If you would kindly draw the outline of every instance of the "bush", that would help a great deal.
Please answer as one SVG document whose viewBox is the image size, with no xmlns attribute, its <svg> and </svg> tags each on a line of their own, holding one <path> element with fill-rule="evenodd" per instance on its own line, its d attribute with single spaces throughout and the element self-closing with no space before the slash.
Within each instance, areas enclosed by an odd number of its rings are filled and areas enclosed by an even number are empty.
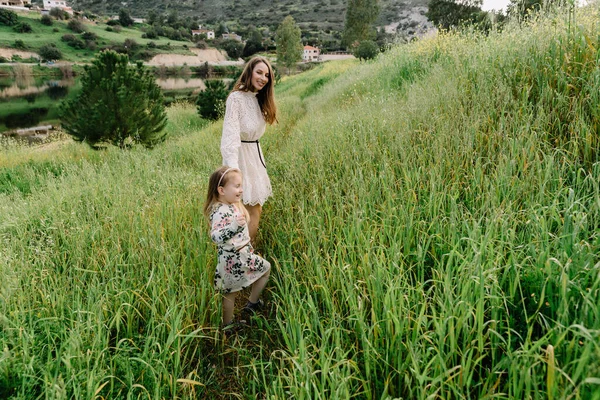
<svg viewBox="0 0 600 400">
<path fill-rule="evenodd" d="M 43 60 L 55 60 L 60 59 L 62 58 L 62 54 L 58 48 L 56 48 L 56 45 L 52 43 L 44 45 L 43 45 L 38 52 L 40 56 L 41 56 Z"/>
<path fill-rule="evenodd" d="M 98 39 L 98 35 L 92 32 L 83 32 L 81 36 L 82 39 L 88 41 L 94 41 Z"/>
<path fill-rule="evenodd" d="M 60 8 L 54 7 L 56 8 L 52 8 L 49 13 L 50 15 L 51 16 L 58 20 L 65 20 L 69 18 L 69 15 L 65 11 Z"/>
<path fill-rule="evenodd" d="M 31 26 L 27 23 L 25 22 L 20 22 L 15 25 L 13 25 L 13 30 L 19 33 L 31 33 L 33 30 Z"/>
<path fill-rule="evenodd" d="M 120 26 L 120 22 L 117 20 L 109 20 L 107 23 L 108 26 Z"/>
<path fill-rule="evenodd" d="M 17 41 L 16 39 L 12 47 L 16 49 L 25 50 L 27 49 L 27 47 L 25 43 L 21 40 L 18 39 Z"/>
<path fill-rule="evenodd" d="M 167 122 L 162 93 L 154 78 L 139 62 L 137 66 L 129 66 L 129 58 L 125 55 L 120 55 L 113 51 L 106 51 L 99 54 L 90 67 L 86 65 L 82 80 L 82 89 L 77 97 L 61 105 L 62 126 L 75 140 L 88 143 L 92 148 L 99 148 L 111 143 L 123 149 L 137 143 L 149 148 L 164 140 L 167 134 L 162 132 Z"/>
<path fill-rule="evenodd" d="M 41 18 L 40 22 L 44 25 L 48 26 L 52 26 L 53 24 L 53 19 L 48 15 L 43 15 Z"/>
<path fill-rule="evenodd" d="M 206 82 L 206 89 L 199 93 L 196 104 L 197 106 L 198 112 L 202 118 L 213 120 L 219 119 L 224 114 L 225 108 L 225 104 L 228 94 L 228 88 L 222 80 L 210 80 Z"/>
<path fill-rule="evenodd" d="M 0 8 L 0 25 L 11 26 L 15 26 L 18 22 L 18 17 L 16 13 L 10 10 L 6 9 Z"/>
<path fill-rule="evenodd" d="M 9 60 L 6 58 L 2 56 L 0 56 L 0 63 L 7 63 Z"/>
<path fill-rule="evenodd" d="M 376 42 L 369 40 L 361 42 L 354 52 L 354 56 L 360 60 L 367 60 L 375 58 L 379 52 L 379 48 Z"/>
<path fill-rule="evenodd" d="M 65 42 L 71 47 L 77 49 L 83 49 L 86 47 L 85 42 L 75 36 L 71 34 L 66 34 L 61 37 L 61 40 Z"/>
<path fill-rule="evenodd" d="M 83 24 L 80 20 L 74 19 L 70 21 L 69 22 L 67 26 L 69 29 L 76 33 L 81 33 L 85 31 L 84 25 Z"/>
</svg>

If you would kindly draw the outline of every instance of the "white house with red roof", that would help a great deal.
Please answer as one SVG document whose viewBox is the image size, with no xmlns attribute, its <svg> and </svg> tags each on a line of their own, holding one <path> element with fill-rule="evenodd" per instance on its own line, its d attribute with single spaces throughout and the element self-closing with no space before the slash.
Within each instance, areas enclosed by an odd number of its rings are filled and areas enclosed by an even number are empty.
<svg viewBox="0 0 600 400">
<path fill-rule="evenodd" d="M 320 61 L 320 49 L 317 48 L 312 46 L 306 45 L 304 46 L 303 57 L 303 61 L 305 62 Z"/>
<path fill-rule="evenodd" d="M 192 36 L 203 35 L 205 35 L 207 39 L 209 39 L 210 40 L 215 39 L 215 35 L 214 30 L 204 29 L 203 30 L 201 25 L 199 25 L 199 29 L 195 30 L 192 30 Z"/>
</svg>

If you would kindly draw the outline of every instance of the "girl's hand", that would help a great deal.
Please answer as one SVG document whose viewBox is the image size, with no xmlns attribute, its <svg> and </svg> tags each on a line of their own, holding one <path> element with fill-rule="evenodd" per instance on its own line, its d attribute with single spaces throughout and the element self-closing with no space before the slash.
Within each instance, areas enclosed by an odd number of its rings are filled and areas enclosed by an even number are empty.
<svg viewBox="0 0 600 400">
<path fill-rule="evenodd" d="M 246 224 L 246 220 L 245 216 L 241 213 L 238 213 L 236 217 L 236 220 L 239 226 L 244 226 Z"/>
</svg>

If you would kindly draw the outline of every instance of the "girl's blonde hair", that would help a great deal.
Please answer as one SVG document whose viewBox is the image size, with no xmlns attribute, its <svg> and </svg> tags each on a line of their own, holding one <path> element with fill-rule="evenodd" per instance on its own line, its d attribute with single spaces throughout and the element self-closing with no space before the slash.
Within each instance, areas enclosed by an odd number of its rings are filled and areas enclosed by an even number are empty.
<svg viewBox="0 0 600 400">
<path fill-rule="evenodd" d="M 203 213 L 206 218 L 210 220 L 210 215 L 215 204 L 219 202 L 219 195 L 218 188 L 226 186 L 232 173 L 237 173 L 241 175 L 241 171 L 236 168 L 231 168 L 226 166 L 222 166 L 210 175 L 206 201 L 204 202 Z M 240 211 L 244 214 L 247 222 L 251 221 L 250 220 L 249 214 L 242 202 L 238 202 L 236 205 Z"/>
<path fill-rule="evenodd" d="M 250 91 L 253 87 L 251 82 L 253 71 L 256 65 L 260 63 L 263 63 L 268 67 L 269 79 L 265 86 L 257 93 L 257 99 L 262 113 L 265 119 L 265 121 L 271 125 L 277 121 L 277 109 L 274 98 L 274 87 L 273 83 L 274 77 L 273 70 L 268 60 L 264 57 L 256 56 L 248 61 L 241 75 L 236 82 L 232 91 Z"/>
</svg>

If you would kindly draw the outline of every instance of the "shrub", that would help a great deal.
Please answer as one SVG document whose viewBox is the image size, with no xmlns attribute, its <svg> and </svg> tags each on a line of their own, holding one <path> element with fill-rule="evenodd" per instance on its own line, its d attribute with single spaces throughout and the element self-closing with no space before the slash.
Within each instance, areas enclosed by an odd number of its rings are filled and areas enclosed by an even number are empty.
<svg viewBox="0 0 600 400">
<path fill-rule="evenodd" d="M 38 52 L 40 56 L 41 56 L 43 60 L 56 60 L 62 58 L 62 54 L 55 44 L 51 43 L 49 44 L 43 45 Z"/>
<path fill-rule="evenodd" d="M 111 144 L 125 148 L 137 143 L 149 148 L 164 140 L 167 134 L 162 132 L 167 122 L 162 93 L 154 78 L 139 62 L 136 66 L 130 66 L 128 57 L 112 51 L 106 51 L 99 54 L 90 66 L 86 66 L 82 79 L 82 89 L 77 97 L 61 105 L 62 126 L 75 140 L 88 143 L 92 148 L 99 148 Z"/>
<path fill-rule="evenodd" d="M 6 57 L 0 56 L 0 63 L 7 63 L 9 61 Z"/>
<path fill-rule="evenodd" d="M 41 18 L 40 22 L 44 25 L 48 26 L 52 26 L 53 24 L 53 19 L 48 15 L 43 15 Z"/>
<path fill-rule="evenodd" d="M 16 49 L 25 50 L 27 49 L 27 47 L 23 40 L 18 39 L 17 41 L 16 39 L 12 47 Z"/>
<path fill-rule="evenodd" d="M 375 58 L 379 52 L 379 48 L 376 42 L 370 40 L 366 40 L 361 42 L 358 46 L 354 52 L 354 56 L 360 60 L 367 60 Z"/>
<path fill-rule="evenodd" d="M 54 7 L 56 8 L 52 8 L 49 13 L 50 15 L 51 16 L 58 20 L 68 19 L 69 18 L 68 13 L 67 13 L 63 10 L 60 8 Z"/>
<path fill-rule="evenodd" d="M 83 32 L 81 36 L 82 39 L 88 41 L 94 41 L 98 39 L 98 35 L 92 32 Z"/>
<path fill-rule="evenodd" d="M 15 26 L 18 22 L 18 17 L 16 13 L 10 10 L 6 9 L 0 8 L 0 25 L 11 26 Z"/>
<path fill-rule="evenodd" d="M 120 26 L 120 22 L 117 20 L 109 20 L 107 23 L 108 26 L 113 26 L 113 27 L 118 25 L 119 26 Z"/>
<path fill-rule="evenodd" d="M 81 33 L 85 31 L 84 25 L 83 24 L 80 20 L 74 19 L 70 21 L 69 22 L 67 26 L 69 29 L 76 33 Z"/>
<path fill-rule="evenodd" d="M 25 22 L 20 22 L 15 25 L 13 25 L 13 30 L 19 33 L 31 33 L 33 30 L 31 26 L 27 23 Z"/>
<path fill-rule="evenodd" d="M 71 47 L 77 49 L 83 49 L 86 47 L 85 42 L 75 36 L 71 34 L 66 34 L 62 36 L 61 40 L 65 42 Z"/>
<path fill-rule="evenodd" d="M 206 89 L 199 93 L 196 104 L 197 106 L 198 112 L 202 118 L 213 120 L 220 118 L 224 114 L 225 108 L 225 104 L 228 94 L 228 88 L 222 80 L 210 80 L 206 82 Z"/>
</svg>

